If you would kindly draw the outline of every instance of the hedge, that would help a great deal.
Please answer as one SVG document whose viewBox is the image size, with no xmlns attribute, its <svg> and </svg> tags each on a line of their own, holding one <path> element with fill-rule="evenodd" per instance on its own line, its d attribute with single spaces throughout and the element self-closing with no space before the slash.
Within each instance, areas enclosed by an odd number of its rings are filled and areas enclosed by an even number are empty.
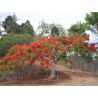
<svg viewBox="0 0 98 98">
<path fill-rule="evenodd" d="M 30 42 L 34 41 L 34 37 L 32 35 L 28 34 L 6 34 L 5 36 L 4 34 L 2 38 L 0 38 L 0 57 L 4 56 L 11 47 L 18 44 L 19 45 L 25 44 L 29 44 Z"/>
</svg>

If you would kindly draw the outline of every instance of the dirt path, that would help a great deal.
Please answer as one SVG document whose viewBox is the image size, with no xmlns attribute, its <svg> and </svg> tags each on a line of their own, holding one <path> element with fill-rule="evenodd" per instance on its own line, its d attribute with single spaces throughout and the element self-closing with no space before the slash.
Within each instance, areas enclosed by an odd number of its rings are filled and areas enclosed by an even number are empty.
<svg viewBox="0 0 98 98">
<path fill-rule="evenodd" d="M 79 70 L 75 72 L 74 70 L 69 70 L 64 68 L 66 67 L 63 66 L 57 66 L 57 70 L 61 72 L 61 73 L 59 77 L 57 81 L 56 79 L 49 82 L 50 81 L 45 80 L 41 79 L 43 80 L 31 81 L 33 80 L 18 83 L 4 84 L 0 84 L 2 86 L 98 86 L 98 76 L 94 77 L 96 76 L 93 76 L 89 73 L 85 72 L 85 73 Z"/>
<path fill-rule="evenodd" d="M 81 77 L 74 78 L 73 76 L 72 80 L 70 80 L 60 83 L 56 84 L 56 86 L 98 86 L 98 78 L 89 77 L 85 78 L 87 77 L 83 77 L 79 78 Z"/>
<path fill-rule="evenodd" d="M 66 74 L 68 73 L 69 74 L 71 79 L 70 79 L 67 81 L 65 81 L 61 83 L 55 84 L 58 86 L 69 86 L 67 85 L 72 86 L 98 86 L 98 76 L 94 76 L 90 73 L 81 71 L 79 70 L 75 72 L 76 71 L 65 69 L 64 66 L 60 67 L 62 66 L 56 68 L 59 70 L 63 70 Z"/>
</svg>

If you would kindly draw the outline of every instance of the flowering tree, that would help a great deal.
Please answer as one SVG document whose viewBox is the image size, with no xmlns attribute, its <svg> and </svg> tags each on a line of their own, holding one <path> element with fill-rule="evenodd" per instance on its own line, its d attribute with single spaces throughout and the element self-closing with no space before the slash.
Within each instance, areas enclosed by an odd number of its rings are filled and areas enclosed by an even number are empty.
<svg viewBox="0 0 98 98">
<path fill-rule="evenodd" d="M 89 50 L 89 51 L 94 52 L 98 49 L 96 47 L 96 50 L 94 45 L 92 45 L 88 46 L 88 45 L 89 44 L 84 41 L 89 40 L 89 36 L 87 35 L 83 36 L 85 35 L 79 36 L 81 35 L 75 35 L 74 37 L 70 36 L 56 37 L 43 38 L 35 42 L 31 43 L 28 45 L 19 45 L 13 46 L 2 60 L 1 63 L 1 68 L 10 68 L 12 69 L 17 67 L 20 71 L 23 67 L 23 66 L 27 66 L 25 67 L 32 66 L 36 62 L 40 62 L 40 65 L 38 66 L 43 66 L 41 67 L 48 69 L 46 68 L 51 68 L 51 73 L 49 79 L 50 80 L 56 77 L 55 67 L 59 57 L 60 57 L 60 55 L 66 52 L 66 53 L 70 51 L 75 51 L 79 52 L 81 51 L 85 53 Z"/>
<path fill-rule="evenodd" d="M 76 67 L 78 66 L 78 58 L 81 57 L 88 63 L 94 60 L 95 59 L 93 59 L 95 55 L 97 52 L 98 47 L 97 47 L 95 43 L 91 43 L 91 44 L 87 41 L 89 41 L 89 35 L 80 35 L 78 34 L 76 35 L 72 38 L 73 39 L 69 41 L 71 42 L 72 41 L 71 47 L 70 50 L 71 53 L 74 53 L 75 61 L 74 67 L 76 71 Z"/>
<path fill-rule="evenodd" d="M 51 37 L 49 38 L 43 38 L 38 41 L 34 42 L 35 43 L 31 43 L 28 45 L 21 45 L 23 46 L 17 45 L 12 47 L 3 59 L 2 62 L 3 67 L 12 68 L 16 68 L 17 66 L 20 71 L 22 68 L 22 66 L 29 66 L 35 63 L 35 61 L 39 61 L 41 66 L 43 66 L 45 68 L 49 68 L 51 65 L 52 69 L 51 67 L 51 72 L 50 79 L 55 77 L 55 66 L 57 62 L 57 59 L 61 53 L 67 50 L 67 49 L 63 43 L 61 43 L 61 38 Z"/>
</svg>

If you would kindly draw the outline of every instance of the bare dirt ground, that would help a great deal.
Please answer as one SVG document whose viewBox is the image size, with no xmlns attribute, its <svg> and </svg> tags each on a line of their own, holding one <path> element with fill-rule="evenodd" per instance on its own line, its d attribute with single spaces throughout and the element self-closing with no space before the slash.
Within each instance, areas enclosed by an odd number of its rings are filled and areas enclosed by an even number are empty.
<svg viewBox="0 0 98 98">
<path fill-rule="evenodd" d="M 54 80 L 49 81 L 45 78 L 48 78 L 50 74 L 50 71 L 47 72 L 47 74 L 43 75 L 44 76 L 39 78 L 41 79 L 31 80 L 24 81 L 20 81 L 17 83 L 16 81 L 12 81 L 9 83 L 4 83 L 0 84 L 0 86 L 98 86 L 98 76 L 95 76 L 90 73 L 81 71 L 80 70 L 74 71 L 76 70 L 69 70 L 64 68 L 64 66 L 57 66 L 57 70 L 59 71 L 59 75 L 58 79 L 54 79 Z M 42 78 L 44 77 L 44 79 Z"/>
</svg>

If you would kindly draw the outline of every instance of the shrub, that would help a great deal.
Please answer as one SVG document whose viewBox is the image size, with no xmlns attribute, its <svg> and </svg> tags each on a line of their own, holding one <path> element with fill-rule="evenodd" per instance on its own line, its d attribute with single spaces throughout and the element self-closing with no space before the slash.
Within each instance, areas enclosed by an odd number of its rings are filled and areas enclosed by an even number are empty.
<svg viewBox="0 0 98 98">
<path fill-rule="evenodd" d="M 72 65 L 70 63 L 66 63 L 66 67 L 69 69 L 72 69 Z"/>
<path fill-rule="evenodd" d="M 18 44 L 19 45 L 25 44 L 29 44 L 30 42 L 34 41 L 34 37 L 29 34 L 7 34 L 3 36 L 0 40 L 0 57 L 4 56 L 11 47 Z"/>
</svg>

